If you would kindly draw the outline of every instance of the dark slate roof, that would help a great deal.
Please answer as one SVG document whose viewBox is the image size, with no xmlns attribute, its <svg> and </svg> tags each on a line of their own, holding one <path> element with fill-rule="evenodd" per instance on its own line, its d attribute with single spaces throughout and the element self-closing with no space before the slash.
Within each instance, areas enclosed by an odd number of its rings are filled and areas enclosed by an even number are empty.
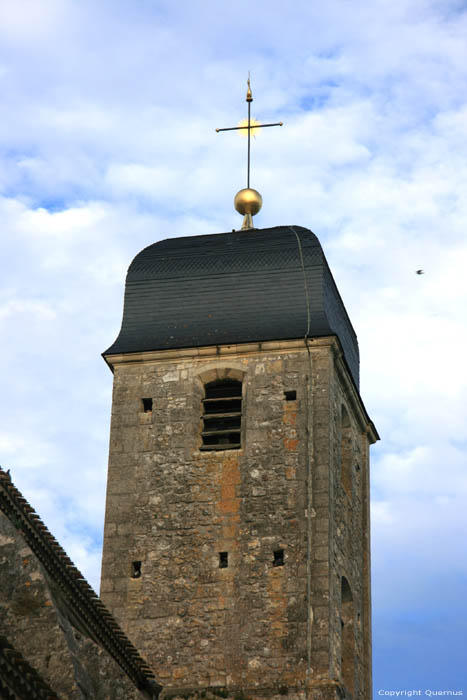
<svg viewBox="0 0 467 700">
<path fill-rule="evenodd" d="M 304 338 L 308 323 L 305 284 L 297 235 L 300 239 L 310 306 L 310 324 L 309 337 L 335 335 L 339 338 L 347 364 L 357 387 L 359 380 L 359 357 L 357 339 L 317 238 L 310 230 L 297 226 L 278 227 L 162 240 L 147 247 L 138 254 L 129 267 L 126 282 L 122 327 L 116 340 L 103 356 L 153 350 Z"/>
</svg>

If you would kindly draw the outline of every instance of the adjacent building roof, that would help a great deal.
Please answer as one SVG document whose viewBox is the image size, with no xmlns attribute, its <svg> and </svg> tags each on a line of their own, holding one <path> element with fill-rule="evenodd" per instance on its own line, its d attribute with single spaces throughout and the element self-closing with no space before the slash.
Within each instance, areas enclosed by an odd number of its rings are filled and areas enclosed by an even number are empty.
<svg viewBox="0 0 467 700">
<path fill-rule="evenodd" d="M 308 229 L 297 226 L 278 227 L 162 240 L 142 250 L 131 263 L 127 274 L 122 327 L 116 340 L 103 356 L 154 350 L 291 339 L 332 335 L 339 337 L 347 365 L 357 387 L 359 383 L 359 356 L 357 339 L 317 237 Z"/>
<path fill-rule="evenodd" d="M 61 611 L 73 626 L 92 640 L 112 657 L 145 698 L 156 700 L 162 688 L 157 682 L 152 671 L 126 636 L 116 621 L 87 582 L 31 506 L 14 485 L 8 473 L 0 467 L 0 509 L 6 516 L 10 522 L 21 534 L 23 539 L 36 556 L 48 576 L 51 585 L 60 599 Z M 0 636 L 0 647 L 3 655 L 0 659 L 0 672 L 9 672 L 2 657 L 10 660 L 10 665 L 15 662 L 20 675 L 29 674 L 19 664 L 19 656 L 9 651 L 8 641 Z M 30 695 L 31 699 L 37 695 Z"/>
<path fill-rule="evenodd" d="M 24 658 L 21 653 L 10 644 L 5 636 L 0 635 L 0 697 L 6 700 L 16 700 L 16 698 L 31 700 L 60 700 L 60 699 L 41 676 Z"/>
</svg>

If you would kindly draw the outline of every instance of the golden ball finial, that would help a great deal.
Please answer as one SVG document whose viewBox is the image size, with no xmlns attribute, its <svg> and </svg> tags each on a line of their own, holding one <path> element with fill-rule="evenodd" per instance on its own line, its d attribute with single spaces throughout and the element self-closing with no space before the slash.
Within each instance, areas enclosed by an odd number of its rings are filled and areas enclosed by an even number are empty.
<svg viewBox="0 0 467 700">
<path fill-rule="evenodd" d="M 251 188 L 244 188 L 237 193 L 234 199 L 234 205 L 236 210 L 241 214 L 254 216 L 259 212 L 262 206 L 262 198 L 259 192 Z"/>
</svg>

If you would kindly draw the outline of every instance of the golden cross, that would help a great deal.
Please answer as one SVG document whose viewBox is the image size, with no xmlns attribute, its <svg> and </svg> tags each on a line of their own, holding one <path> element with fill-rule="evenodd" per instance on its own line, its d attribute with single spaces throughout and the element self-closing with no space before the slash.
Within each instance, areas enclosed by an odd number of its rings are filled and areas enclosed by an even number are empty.
<svg viewBox="0 0 467 700">
<path fill-rule="evenodd" d="M 247 83 L 248 87 L 247 89 L 246 100 L 248 104 L 248 116 L 246 125 L 240 125 L 236 127 L 222 128 L 217 128 L 216 132 L 235 130 L 247 130 L 248 141 L 247 154 L 247 188 L 250 188 L 250 152 L 251 130 L 254 129 L 277 126 L 282 126 L 283 122 L 263 124 L 259 124 L 255 122 L 252 125 L 251 116 L 251 103 L 253 100 L 250 84 L 250 77 L 248 77 Z"/>
</svg>

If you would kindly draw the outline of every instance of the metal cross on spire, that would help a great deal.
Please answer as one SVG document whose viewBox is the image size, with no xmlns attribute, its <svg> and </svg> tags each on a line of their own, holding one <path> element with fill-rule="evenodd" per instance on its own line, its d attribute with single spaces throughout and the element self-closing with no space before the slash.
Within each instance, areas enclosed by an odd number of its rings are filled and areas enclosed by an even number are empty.
<svg viewBox="0 0 467 700">
<path fill-rule="evenodd" d="M 252 217 L 261 209 L 262 203 L 261 195 L 255 190 L 250 187 L 250 163 L 251 141 L 251 132 L 256 129 L 277 126 L 282 126 L 283 122 L 260 124 L 251 118 L 251 103 L 253 100 L 250 82 L 250 77 L 248 75 L 246 99 L 248 106 L 248 115 L 246 124 L 242 123 L 235 127 L 221 128 L 217 128 L 216 132 L 236 130 L 247 130 L 247 138 L 248 142 L 247 151 L 247 187 L 239 191 L 235 197 L 234 203 L 237 211 L 244 215 L 244 219 L 242 229 L 246 229 L 253 228 Z"/>
</svg>

